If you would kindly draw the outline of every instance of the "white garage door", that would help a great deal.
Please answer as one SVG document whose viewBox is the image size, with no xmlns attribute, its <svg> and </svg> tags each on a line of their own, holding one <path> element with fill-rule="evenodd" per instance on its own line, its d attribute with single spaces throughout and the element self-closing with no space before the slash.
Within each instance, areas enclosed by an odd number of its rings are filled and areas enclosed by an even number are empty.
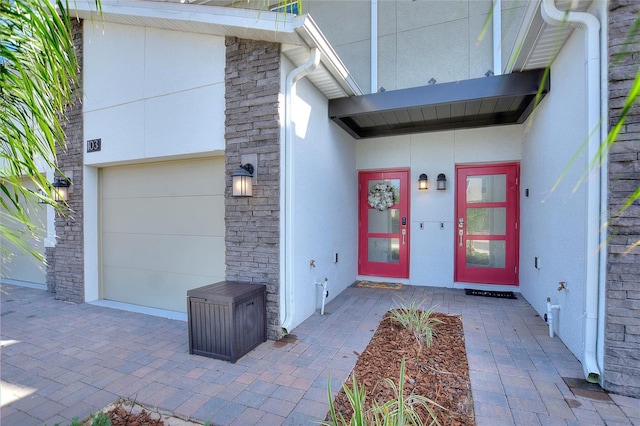
<svg viewBox="0 0 640 426">
<path fill-rule="evenodd" d="M 3 237 L 0 241 L 1 247 L 0 254 L 2 261 L 0 267 L 0 274 L 1 278 L 39 284 L 46 284 L 46 267 L 31 254 L 25 253 L 14 246 Z M 14 232 L 22 232 L 21 236 L 23 241 L 28 247 L 44 256 L 45 251 L 44 244 L 44 238 L 46 235 L 46 205 L 34 203 L 35 204 L 23 205 L 28 210 L 30 219 L 39 228 L 34 235 L 27 231 L 25 227 L 17 224 L 5 215 L 4 210 L 1 218 L 2 224 Z M 30 181 L 26 178 L 22 183 L 28 188 L 32 188 Z M 1 194 L 3 198 L 7 199 L 5 195 Z"/>
<path fill-rule="evenodd" d="M 224 256 L 224 157 L 131 165 L 101 169 L 101 265 L 102 271 L 101 298 L 173 311 L 186 312 L 186 290 L 223 280 L 225 275 Z"/>
</svg>

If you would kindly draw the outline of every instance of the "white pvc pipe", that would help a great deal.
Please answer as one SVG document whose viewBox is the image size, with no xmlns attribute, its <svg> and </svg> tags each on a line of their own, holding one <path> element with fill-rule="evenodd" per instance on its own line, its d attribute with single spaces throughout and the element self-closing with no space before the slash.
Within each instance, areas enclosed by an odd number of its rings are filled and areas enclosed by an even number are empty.
<svg viewBox="0 0 640 426">
<path fill-rule="evenodd" d="M 322 282 L 316 282 L 316 285 L 322 287 L 322 292 L 321 311 L 320 315 L 324 315 L 324 312 L 326 300 L 328 296 L 328 289 L 327 291 L 328 283 L 328 278 L 325 277 L 324 281 Z"/>
<path fill-rule="evenodd" d="M 371 81 L 371 93 L 376 93 L 378 89 L 378 78 L 377 74 L 378 60 L 378 0 L 371 0 L 371 19 L 370 23 L 371 31 L 371 75 L 370 73 Z"/>
<path fill-rule="evenodd" d="M 493 69 L 494 75 L 502 75 L 502 48 L 501 41 L 502 43 L 501 24 L 501 13 L 502 5 L 501 7 L 502 0 L 494 0 L 493 5 L 492 21 L 493 31 Z"/>
<path fill-rule="evenodd" d="M 597 185 L 588 182 L 587 193 L 587 256 L 585 302 L 585 333 L 583 369 L 586 379 L 591 382 L 596 382 L 600 380 L 600 370 L 597 363 L 596 354 L 598 331 L 598 300 L 600 284 L 602 277 L 602 256 L 597 256 L 598 250 L 603 250 L 600 246 L 602 227 L 605 218 L 601 214 L 603 200 L 602 185 L 602 180 L 606 178 L 606 168 L 599 168 L 599 181 Z M 587 151 L 588 159 L 594 159 L 598 154 L 601 141 L 600 137 L 602 130 L 596 131 L 600 125 L 602 113 L 600 109 L 601 105 L 601 89 L 600 22 L 593 14 L 582 12 L 571 12 L 567 14 L 557 9 L 553 0 L 543 0 L 541 11 L 543 19 L 549 24 L 557 26 L 568 25 L 583 29 L 585 33 L 587 56 L 585 65 L 586 73 L 587 113 L 587 134 L 589 138 Z"/>
<path fill-rule="evenodd" d="M 281 303 L 284 313 L 281 325 L 285 333 L 289 333 L 294 317 L 295 309 L 293 285 L 293 251 L 291 242 L 293 231 L 293 213 L 294 205 L 293 201 L 294 181 L 293 141 L 295 136 L 295 131 L 292 120 L 293 97 L 295 96 L 295 83 L 317 68 L 320 62 L 321 54 L 318 48 L 313 48 L 310 53 L 310 57 L 305 63 L 291 71 L 287 76 L 285 84 L 285 123 L 284 142 L 281 148 L 281 155 L 283 167 L 281 167 L 281 181 L 285 186 L 280 188 L 284 196 L 284 210 L 283 237 L 281 241 L 284 251 L 284 259 L 283 263 L 284 277 L 281 276 L 280 289 L 284 299 Z"/>
<path fill-rule="evenodd" d="M 550 298 L 548 296 L 547 301 L 547 321 L 549 329 L 549 337 L 554 337 L 554 319 L 553 310 L 558 310 L 560 309 L 560 305 L 556 304 L 557 305 L 552 305 L 550 301 Z"/>
</svg>

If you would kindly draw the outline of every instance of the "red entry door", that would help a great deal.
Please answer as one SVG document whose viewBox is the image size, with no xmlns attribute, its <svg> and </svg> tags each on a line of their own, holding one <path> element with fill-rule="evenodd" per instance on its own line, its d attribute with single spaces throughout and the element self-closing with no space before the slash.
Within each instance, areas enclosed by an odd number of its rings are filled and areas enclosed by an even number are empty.
<svg viewBox="0 0 640 426">
<path fill-rule="evenodd" d="M 365 275 L 399 278 L 409 278 L 409 195 L 408 188 L 409 174 L 408 170 L 371 171 L 359 172 L 359 263 L 358 274 Z"/>
<path fill-rule="evenodd" d="M 456 171 L 456 185 L 455 280 L 461 282 L 512 285 L 518 285 L 519 234 L 518 229 L 519 205 L 519 193 L 518 189 L 519 167 L 518 163 L 486 166 L 457 166 Z"/>
</svg>

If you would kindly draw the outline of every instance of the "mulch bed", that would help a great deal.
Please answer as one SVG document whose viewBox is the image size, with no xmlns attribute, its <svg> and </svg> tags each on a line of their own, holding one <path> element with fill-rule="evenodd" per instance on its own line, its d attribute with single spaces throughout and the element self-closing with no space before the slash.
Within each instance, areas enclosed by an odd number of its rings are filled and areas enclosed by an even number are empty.
<svg viewBox="0 0 640 426">
<path fill-rule="evenodd" d="M 435 334 L 430 347 L 418 345 L 412 333 L 401 326 L 387 313 L 383 318 L 370 342 L 362 354 L 358 354 L 358 360 L 346 384 L 351 387 L 351 377 L 355 376 L 359 384 L 364 384 L 368 402 L 375 400 L 380 403 L 394 399 L 393 391 L 384 378 L 392 378 L 397 385 L 400 373 L 401 359 L 405 356 L 405 395 L 416 394 L 425 396 L 444 408 L 433 407 L 439 423 L 443 425 L 475 425 L 473 406 L 462 322 L 460 317 L 437 313 L 431 315 L 443 322 L 434 327 Z M 343 388 L 334 399 L 336 409 L 348 420 L 353 413 Z M 423 407 L 418 407 L 421 418 L 426 424 L 431 423 L 431 418 Z"/>
</svg>

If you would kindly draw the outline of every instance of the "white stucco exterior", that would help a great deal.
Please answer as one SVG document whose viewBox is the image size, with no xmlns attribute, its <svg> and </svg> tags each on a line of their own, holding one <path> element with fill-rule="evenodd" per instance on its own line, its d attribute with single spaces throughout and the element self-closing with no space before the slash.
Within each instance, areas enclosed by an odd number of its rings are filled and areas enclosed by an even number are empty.
<svg viewBox="0 0 640 426">
<path fill-rule="evenodd" d="M 307 76 L 296 83 L 289 123 L 281 110 L 281 143 L 291 143 L 292 167 L 281 164 L 281 174 L 292 173 L 290 232 L 282 238 L 291 251 L 289 276 L 283 265 L 279 284 L 292 287 L 292 300 L 281 290 L 280 309 L 292 302 L 291 330 L 320 308 L 322 293 L 318 283 L 328 279 L 329 301 L 357 279 L 390 280 L 382 277 L 358 276 L 358 172 L 367 170 L 410 169 L 409 278 L 393 280 L 419 286 L 486 288 L 519 292 L 542 316 L 548 296 L 557 305 L 555 332 L 578 358 L 584 359 L 586 282 L 599 253 L 588 250 L 590 233 L 589 190 L 600 183 L 585 173 L 591 159 L 585 147 L 591 130 L 587 128 L 587 94 L 596 88 L 586 86 L 584 33 L 576 29 L 551 66 L 551 91 L 524 124 L 355 140 L 329 119 L 327 91 L 319 87 L 326 75 L 312 82 Z M 100 300 L 102 226 L 101 175 L 107 168 L 214 156 L 221 162 L 225 149 L 225 36 L 211 33 L 167 29 L 149 26 L 84 20 L 83 84 L 84 141 L 101 138 L 101 151 L 84 154 L 84 231 L 85 300 Z M 492 66 L 491 33 L 475 45 L 491 1 L 434 5 L 428 20 L 415 18 L 425 16 L 426 3 L 380 2 L 378 77 L 387 90 L 424 85 L 432 75 L 439 83 L 482 76 Z M 456 165 L 520 163 L 519 236 L 519 287 L 454 282 Z M 371 28 L 355 25 L 334 46 L 365 88 L 369 84 Z M 369 13 L 369 2 L 354 2 L 344 6 L 344 15 L 333 21 L 324 1 L 312 6 L 329 40 L 342 37 L 342 20 Z M 304 49 L 311 50 L 308 39 L 298 45 L 287 45 L 282 54 L 280 106 L 285 108 L 286 78 Z M 430 190 L 419 192 L 416 181 L 422 172 L 429 176 Z M 441 172 L 447 176 L 447 190 L 436 191 L 436 178 Z M 337 85 L 350 86 L 352 75 L 341 75 Z M 517 28 L 509 21 L 503 29 L 513 38 Z M 514 6 L 505 11 L 522 17 L 523 8 Z M 226 8 L 215 8 L 223 19 L 231 19 Z M 287 205 L 281 200 L 281 234 Z M 207 16 L 207 8 L 198 6 L 199 19 Z M 53 213 L 47 213 L 48 230 L 53 228 Z M 333 61 L 331 46 L 324 46 L 325 67 L 329 51 Z M 181 14 L 179 22 L 187 27 L 192 23 Z M 218 181 L 218 196 L 224 197 L 224 185 Z M 166 6 L 175 12 L 181 5 L 173 4 Z M 567 288 L 558 292 L 559 282 L 564 282 Z M 222 259 L 225 250 L 218 250 L 215 255 Z M 282 248 L 281 266 L 287 256 Z M 285 134 L 292 127 L 290 141 Z M 161 25 L 170 26 L 169 17 Z"/>
<path fill-rule="evenodd" d="M 104 22 L 90 23 L 85 24 L 84 91 L 85 140 L 102 138 L 102 151 L 85 154 L 85 165 L 101 165 L 137 161 L 154 160 L 174 156 L 189 156 L 209 154 L 224 151 L 224 72 L 225 54 L 224 37 Z"/>
<path fill-rule="evenodd" d="M 292 119 L 294 128 L 293 151 L 294 159 L 293 219 L 291 240 L 286 243 L 292 245 L 293 280 L 286 285 L 293 285 L 294 306 L 293 328 L 321 307 L 322 288 L 316 284 L 328 279 L 329 302 L 355 281 L 357 261 L 357 173 L 355 169 L 355 141 L 327 118 L 328 100 L 307 79 L 301 79 L 296 86 L 296 95 L 293 100 Z M 293 66 L 283 57 L 282 84 Z M 281 294 L 281 306 L 285 303 L 284 294 Z M 335 263 L 335 254 L 339 257 Z"/>
<path fill-rule="evenodd" d="M 588 185 L 594 185 L 593 175 L 587 175 L 590 160 L 585 150 L 588 136 L 586 125 L 586 89 L 584 81 L 584 34 L 580 31 L 576 31 L 551 67 L 552 94 L 545 99 L 527 123 L 521 174 L 522 178 L 521 209 L 521 292 L 540 314 L 546 311 L 546 298 L 550 296 L 552 304 L 558 304 L 562 307 L 555 313 L 556 331 L 571 351 L 581 358 L 583 340 L 584 298 L 587 260 L 596 261 L 597 253 L 587 253 L 586 204 L 586 193 Z M 562 291 L 557 290 L 560 281 L 566 282 L 567 289 Z M 539 269 L 534 268 L 534 260 L 537 256 Z M 530 192 L 527 198 L 524 193 L 527 188 Z"/>
</svg>

